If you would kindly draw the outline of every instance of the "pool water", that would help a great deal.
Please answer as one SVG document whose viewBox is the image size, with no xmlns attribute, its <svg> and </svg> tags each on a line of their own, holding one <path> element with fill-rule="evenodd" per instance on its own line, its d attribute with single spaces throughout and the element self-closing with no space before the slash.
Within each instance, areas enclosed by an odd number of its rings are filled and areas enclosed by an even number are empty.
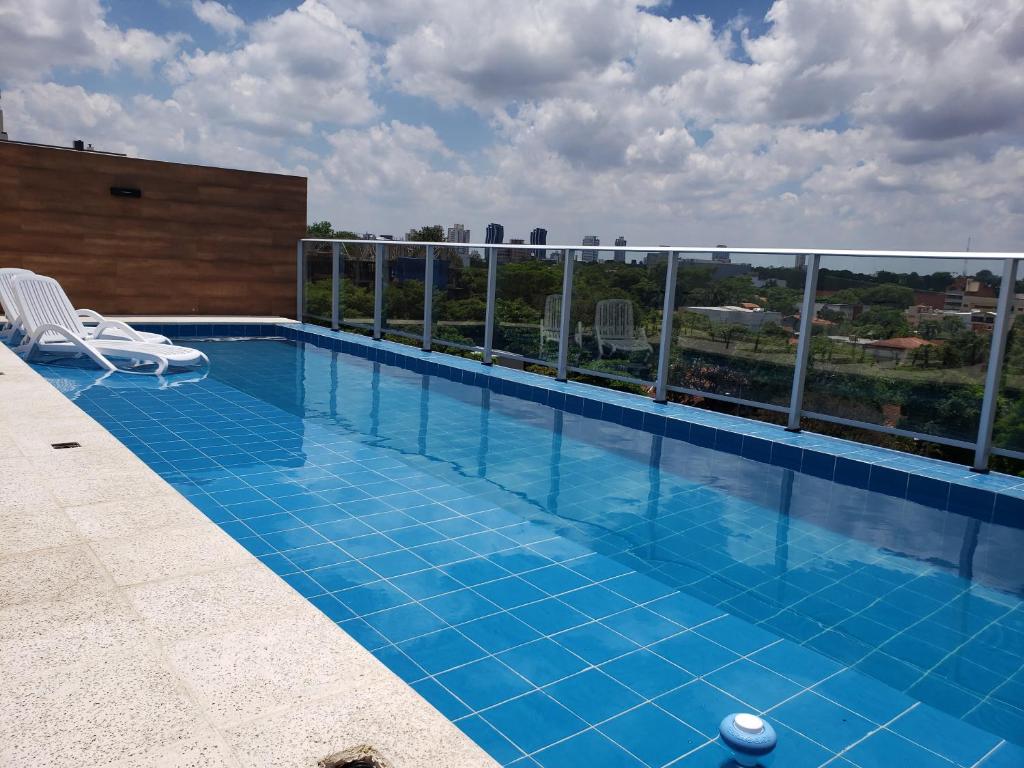
<svg viewBox="0 0 1024 768">
<path fill-rule="evenodd" d="M 194 343 L 212 358 L 209 376 L 106 376 L 73 367 L 37 368 L 229 533 L 379 658 L 503 764 L 522 766 L 719 766 L 728 756 L 714 741 L 720 718 L 734 711 L 762 712 L 780 732 L 777 765 L 1024 765 L 1024 531 L 977 520 L 450 381 L 299 343 L 257 340 Z"/>
</svg>

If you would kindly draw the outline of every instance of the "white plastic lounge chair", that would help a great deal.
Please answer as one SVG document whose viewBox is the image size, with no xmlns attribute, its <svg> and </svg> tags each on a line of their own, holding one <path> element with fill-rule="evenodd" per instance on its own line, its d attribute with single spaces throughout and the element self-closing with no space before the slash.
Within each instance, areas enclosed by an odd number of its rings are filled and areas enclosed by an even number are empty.
<svg viewBox="0 0 1024 768">
<path fill-rule="evenodd" d="M 557 346 L 560 336 L 560 329 L 562 305 L 562 294 L 549 294 L 545 300 L 544 314 L 540 326 L 540 358 L 544 358 L 546 342 L 552 342 Z M 574 337 L 577 346 L 582 345 L 582 324 L 578 322 Z"/>
<path fill-rule="evenodd" d="M 123 322 L 108 319 L 93 310 L 85 309 L 74 310 L 82 321 L 88 338 L 97 338 L 128 341 L 141 341 L 149 343 L 170 344 L 169 339 L 163 335 L 138 331 Z M 17 343 L 22 334 L 19 312 L 13 294 L 13 282 L 17 279 L 34 275 L 31 270 L 15 268 L 0 269 L 0 300 L 8 323 L 0 333 L 0 337 Z M 85 323 L 95 323 L 95 325 L 85 325 Z"/>
<path fill-rule="evenodd" d="M 626 299 L 608 299 L 599 301 L 596 305 L 594 326 L 599 358 L 601 358 L 606 347 L 610 354 L 619 351 L 628 353 L 641 352 L 649 354 L 653 351 L 643 327 L 636 328 L 634 324 L 633 302 Z"/>
<path fill-rule="evenodd" d="M 551 294 L 546 297 L 543 316 L 540 327 L 540 354 L 543 358 L 546 342 L 553 342 L 557 344 L 560 336 L 560 325 L 562 298 L 560 294 Z"/>
<path fill-rule="evenodd" d="M 17 308 L 14 298 L 12 285 L 15 278 L 22 276 L 29 276 L 33 274 L 30 270 L 17 268 L 2 268 L 0 272 L 0 301 L 6 321 L 0 330 L 0 339 L 16 342 L 21 338 L 21 325 Z"/>
<path fill-rule="evenodd" d="M 115 359 L 154 364 L 155 368 L 144 372 L 162 374 L 170 367 L 195 367 L 209 362 L 206 355 L 195 349 L 171 345 L 103 338 L 90 335 L 58 282 L 51 278 L 33 275 L 20 277 L 13 281 L 13 293 L 25 337 L 18 350 L 23 352 L 27 361 L 38 353 L 85 355 L 106 371 L 120 370 L 110 360 Z"/>
</svg>

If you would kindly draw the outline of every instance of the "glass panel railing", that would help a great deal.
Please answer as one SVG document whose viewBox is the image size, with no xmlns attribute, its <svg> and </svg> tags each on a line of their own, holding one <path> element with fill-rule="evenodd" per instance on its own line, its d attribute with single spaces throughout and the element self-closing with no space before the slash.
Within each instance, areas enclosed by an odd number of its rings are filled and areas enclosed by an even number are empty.
<svg viewBox="0 0 1024 768">
<path fill-rule="evenodd" d="M 818 283 L 816 313 L 804 399 L 804 411 L 931 436 L 973 443 L 977 436 L 991 333 L 988 312 L 995 307 L 997 289 L 990 280 L 952 274 L 949 262 L 902 258 L 844 259 L 840 257 L 822 257 Z"/>
<path fill-rule="evenodd" d="M 802 259 L 792 257 L 731 254 L 723 250 L 704 254 L 684 254 L 679 257 L 676 280 L 674 320 L 667 381 L 669 390 L 693 395 L 699 393 L 780 407 L 788 406 L 796 357 L 795 331 L 805 275 Z M 663 254 L 653 254 L 647 258 L 665 259 Z"/>
<path fill-rule="evenodd" d="M 571 368 L 579 372 L 652 384 L 656 377 L 667 262 L 666 258 L 646 258 L 641 254 L 583 247 L 573 252 L 574 262 L 572 306 L 568 361 Z"/>
<path fill-rule="evenodd" d="M 485 256 L 479 249 L 460 246 L 436 246 L 434 256 L 435 260 L 434 287 L 432 307 L 432 348 L 446 351 L 469 350 L 483 346 L 486 321 L 487 275 L 487 264 Z"/>
<path fill-rule="evenodd" d="M 332 250 L 329 243 L 306 242 L 302 244 L 304 252 L 304 305 L 301 321 L 330 327 L 331 321 Z"/>
<path fill-rule="evenodd" d="M 422 342 L 423 328 L 426 246 L 390 245 L 387 249 L 385 261 L 383 319 L 382 329 L 385 336 L 389 336 L 398 341 Z"/>
<path fill-rule="evenodd" d="M 499 247 L 496 292 L 494 347 L 497 357 L 512 355 L 534 363 L 553 365 L 557 363 L 562 294 L 563 268 L 560 251 L 547 253 L 541 249 L 512 249 Z"/>
<path fill-rule="evenodd" d="M 340 270 L 339 320 L 341 328 L 359 333 L 372 333 L 374 308 L 375 244 L 344 244 L 341 251 Z"/>
<path fill-rule="evenodd" d="M 1024 284 L 1020 284 L 1016 292 L 1022 298 L 1015 298 L 1012 304 L 1013 310 L 1010 315 L 1012 323 L 1008 334 L 998 398 L 993 436 L 993 446 L 1000 450 L 1024 453 Z"/>
</svg>

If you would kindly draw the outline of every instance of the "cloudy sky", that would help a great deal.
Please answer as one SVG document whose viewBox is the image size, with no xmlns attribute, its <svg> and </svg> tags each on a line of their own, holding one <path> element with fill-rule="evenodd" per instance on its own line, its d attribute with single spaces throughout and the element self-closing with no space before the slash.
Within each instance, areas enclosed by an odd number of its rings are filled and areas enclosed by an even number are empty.
<svg viewBox="0 0 1024 768">
<path fill-rule="evenodd" d="M 310 178 L 309 215 L 351 229 L 400 234 L 415 224 L 464 222 L 480 240 L 487 221 L 504 222 L 507 237 L 526 236 L 534 225 L 549 229 L 549 242 L 576 242 L 588 232 L 609 243 L 622 233 L 634 244 L 661 243 L 963 249 L 969 235 L 976 251 L 1024 248 L 1024 4 L 1019 0 L 680 0 L 658 3 L 615 0 L 266 0 L 0 0 L 0 85 L 7 126 L 12 139 L 67 144 L 74 138 L 141 157 L 303 174 Z"/>
</svg>

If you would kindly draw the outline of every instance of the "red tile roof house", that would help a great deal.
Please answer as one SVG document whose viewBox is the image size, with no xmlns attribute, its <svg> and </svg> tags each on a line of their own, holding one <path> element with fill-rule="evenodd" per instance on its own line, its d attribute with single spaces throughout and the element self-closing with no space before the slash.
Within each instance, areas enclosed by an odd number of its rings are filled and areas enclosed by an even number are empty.
<svg viewBox="0 0 1024 768">
<path fill-rule="evenodd" d="M 869 342 L 863 346 L 877 361 L 891 361 L 897 364 L 904 362 L 906 357 L 921 347 L 938 345 L 936 343 L 919 337 L 898 337 Z"/>
</svg>

